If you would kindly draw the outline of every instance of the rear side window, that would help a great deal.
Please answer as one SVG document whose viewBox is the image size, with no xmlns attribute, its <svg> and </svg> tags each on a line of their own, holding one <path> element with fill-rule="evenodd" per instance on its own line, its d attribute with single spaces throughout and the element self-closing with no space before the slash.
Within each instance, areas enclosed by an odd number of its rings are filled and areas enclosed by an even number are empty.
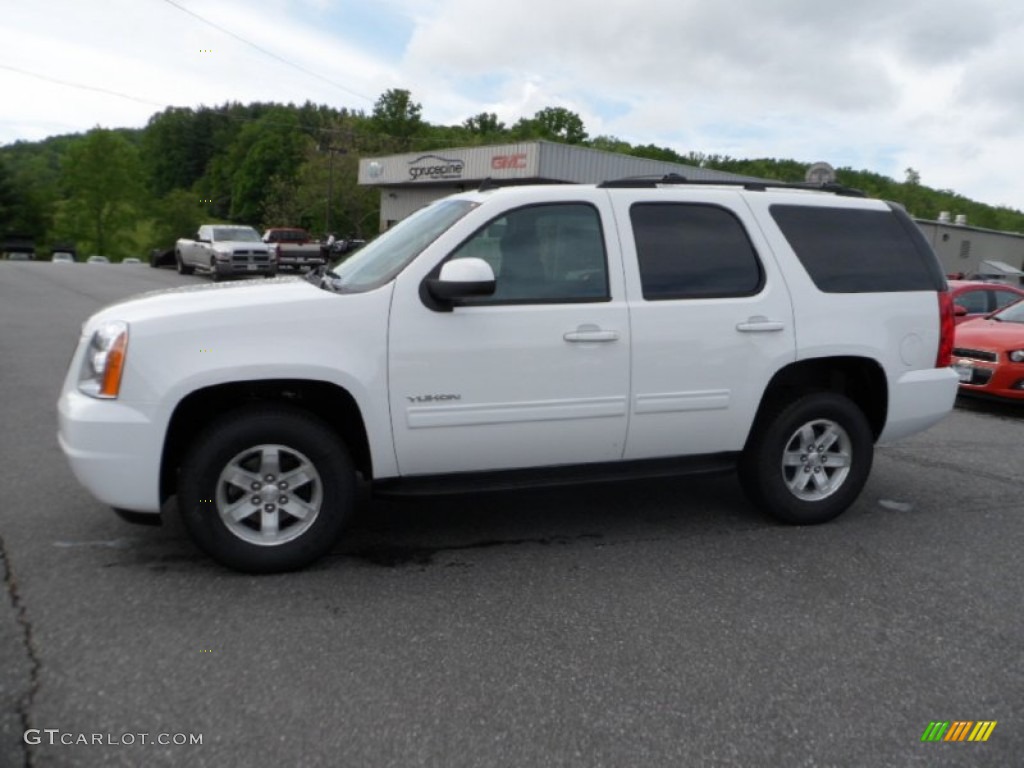
<svg viewBox="0 0 1024 768">
<path fill-rule="evenodd" d="M 643 296 L 648 301 L 677 299 L 746 296 L 758 293 L 763 283 L 763 270 L 742 223 L 729 211 L 718 206 L 675 203 L 638 203 L 631 206 L 630 213 L 636 246 Z"/>
<path fill-rule="evenodd" d="M 911 220 L 899 209 L 885 211 L 777 204 L 770 207 L 771 214 L 816 286 L 823 292 L 846 293 L 942 290 L 945 286 L 936 258 Z"/>
</svg>

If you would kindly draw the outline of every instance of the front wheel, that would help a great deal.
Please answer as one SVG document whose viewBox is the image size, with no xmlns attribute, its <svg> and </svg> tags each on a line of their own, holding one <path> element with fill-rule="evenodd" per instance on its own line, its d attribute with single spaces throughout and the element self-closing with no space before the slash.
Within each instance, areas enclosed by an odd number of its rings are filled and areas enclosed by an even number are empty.
<svg viewBox="0 0 1024 768">
<path fill-rule="evenodd" d="M 177 270 L 179 274 L 184 275 L 189 275 L 193 273 L 193 267 L 189 266 L 188 267 L 185 263 L 179 251 L 176 255 L 176 260 Z"/>
<path fill-rule="evenodd" d="M 299 409 L 272 405 L 238 410 L 221 418 L 199 435 L 187 453 L 181 468 L 178 499 L 183 524 L 197 545 L 221 564 L 247 573 L 267 573 L 300 569 L 322 556 L 334 545 L 354 506 L 355 475 L 347 450 L 336 434 L 321 421 Z"/>
<path fill-rule="evenodd" d="M 854 502 L 866 483 L 872 465 L 874 438 L 866 417 L 858 406 L 845 396 L 829 392 L 818 392 L 801 397 L 791 402 L 772 416 L 758 422 L 741 459 L 739 467 L 741 483 L 751 501 L 770 516 L 789 524 L 816 524 L 826 522 L 838 516 Z"/>
</svg>

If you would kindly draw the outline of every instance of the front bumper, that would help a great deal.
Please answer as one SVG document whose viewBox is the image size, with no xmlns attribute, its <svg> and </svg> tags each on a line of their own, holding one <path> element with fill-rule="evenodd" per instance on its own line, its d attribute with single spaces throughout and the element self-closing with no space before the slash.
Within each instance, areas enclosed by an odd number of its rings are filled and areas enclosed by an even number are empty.
<svg viewBox="0 0 1024 768">
<path fill-rule="evenodd" d="M 159 484 L 161 445 L 154 442 L 155 436 L 163 435 L 163 430 L 155 428 L 149 416 L 142 411 L 115 400 L 98 400 L 82 394 L 75 389 L 66 389 L 58 402 L 58 441 L 76 478 L 98 500 L 113 507 L 140 513 L 160 514 Z"/>
<path fill-rule="evenodd" d="M 1005 361 L 991 362 L 968 358 L 954 358 L 955 368 L 963 372 L 964 377 L 960 382 L 959 390 L 961 394 L 991 397 L 1014 400 L 1024 400 L 1024 363 L 1016 363 Z"/>
<path fill-rule="evenodd" d="M 283 270 L 322 266 L 325 262 L 323 256 L 278 256 L 278 267 Z"/>
</svg>

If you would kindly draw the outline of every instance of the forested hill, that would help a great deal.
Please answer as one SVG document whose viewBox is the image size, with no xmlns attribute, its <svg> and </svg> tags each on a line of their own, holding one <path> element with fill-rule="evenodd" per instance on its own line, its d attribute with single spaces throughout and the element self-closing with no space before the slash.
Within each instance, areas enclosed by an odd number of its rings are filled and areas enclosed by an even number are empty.
<svg viewBox="0 0 1024 768">
<path fill-rule="evenodd" d="M 320 234 L 328 226 L 340 235 L 368 236 L 376 233 L 378 192 L 356 185 L 358 158 L 398 152 L 542 139 L 785 181 L 801 181 L 812 160 L 742 159 L 691 152 L 684 154 L 651 144 L 634 146 L 611 136 L 589 137 L 579 116 L 561 107 L 546 108 L 509 126 L 485 112 L 454 126 L 431 125 L 422 119 L 422 108 L 406 90 L 392 89 L 380 96 L 370 113 L 313 104 L 228 103 L 218 107 L 170 108 L 154 115 L 143 129 L 103 129 L 0 147 L 0 236 L 14 232 L 32 237 L 43 251 L 56 242 L 76 242 L 80 251 L 122 257 L 169 244 L 208 220 L 238 221 L 256 226 L 297 224 Z M 951 191 L 927 188 L 911 168 L 902 182 L 869 171 L 840 168 L 837 181 L 877 197 L 900 202 L 917 217 L 935 219 L 941 210 L 966 215 L 973 226 L 1024 232 L 1024 212 L 975 202 Z"/>
</svg>

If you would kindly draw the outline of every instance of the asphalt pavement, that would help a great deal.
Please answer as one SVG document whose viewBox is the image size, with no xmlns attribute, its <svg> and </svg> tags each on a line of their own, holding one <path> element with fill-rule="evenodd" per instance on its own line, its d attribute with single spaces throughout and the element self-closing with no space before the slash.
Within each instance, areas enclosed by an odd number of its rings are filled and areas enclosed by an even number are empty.
<svg viewBox="0 0 1024 768">
<path fill-rule="evenodd" d="M 257 577 L 231 573 L 201 555 L 185 537 L 169 503 L 167 526 L 132 527 L 95 501 L 77 484 L 57 446 L 55 401 L 83 319 L 107 302 L 155 288 L 205 280 L 141 266 L 0 262 L 0 577 L 0 766 L 516 766 L 1012 766 L 1024 761 L 1024 408 L 967 403 L 930 432 L 878 450 L 872 478 L 857 504 L 832 524 L 805 529 L 768 522 L 744 500 L 732 476 L 392 501 L 366 499 L 357 521 L 328 558 L 300 574 Z M 920 741 L 932 721 L 997 721 L 987 743 Z"/>
</svg>

